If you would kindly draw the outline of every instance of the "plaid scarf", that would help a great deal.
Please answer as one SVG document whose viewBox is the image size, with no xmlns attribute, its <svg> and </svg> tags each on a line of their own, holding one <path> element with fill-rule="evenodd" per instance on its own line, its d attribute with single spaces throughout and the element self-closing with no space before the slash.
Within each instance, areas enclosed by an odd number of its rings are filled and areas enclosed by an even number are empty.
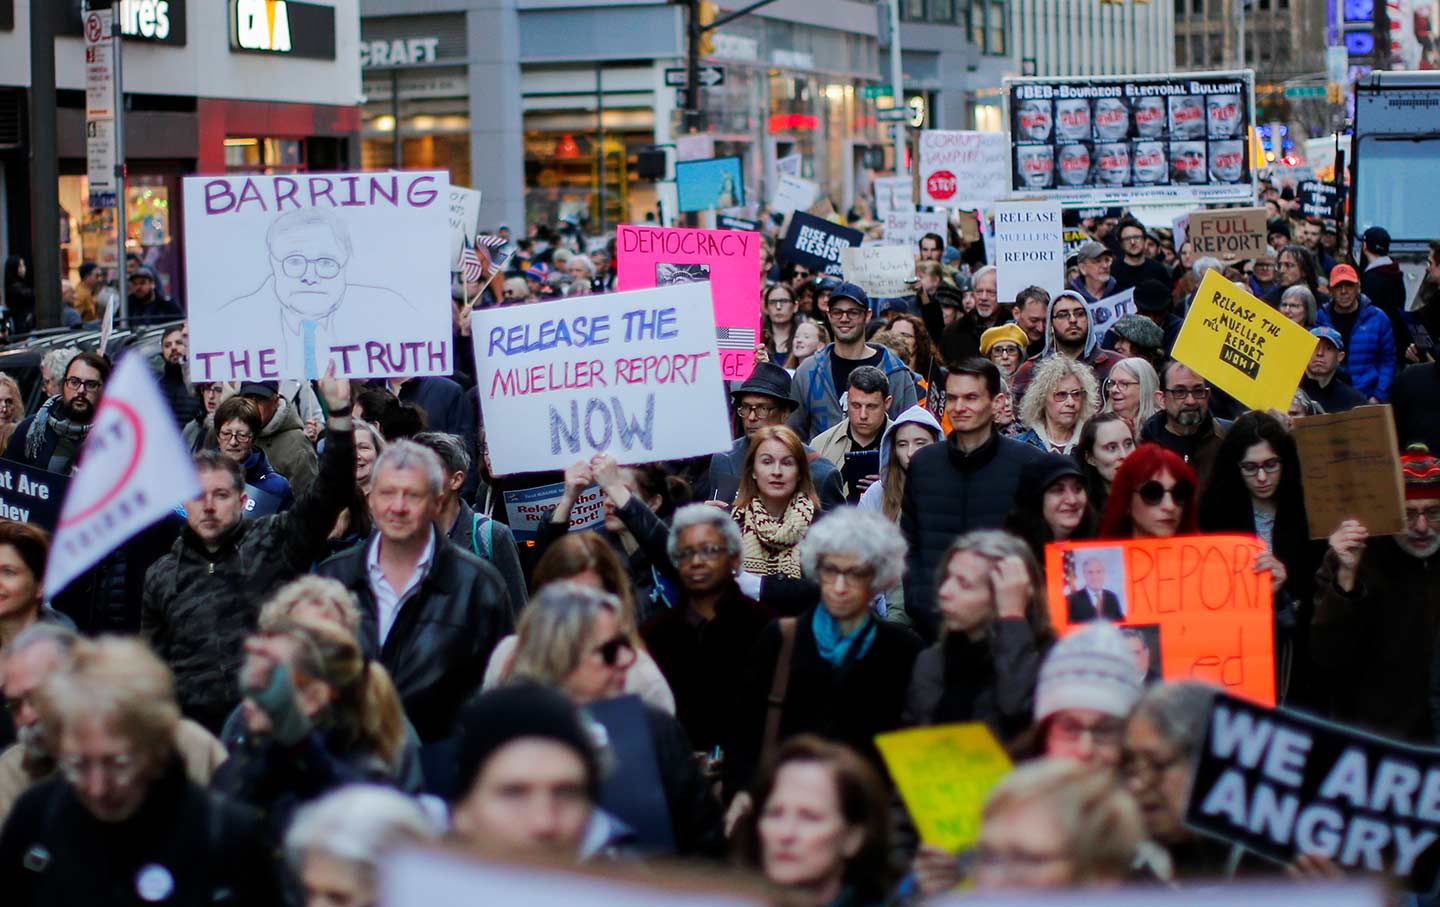
<svg viewBox="0 0 1440 907">
<path fill-rule="evenodd" d="M 808 496 L 797 494 L 791 500 L 780 520 L 771 516 L 758 497 L 752 499 L 747 507 L 735 515 L 741 529 L 743 546 L 742 566 L 745 571 L 759 576 L 778 575 L 799 578 L 802 574 L 799 550 L 799 543 L 815 518 L 815 506 Z"/>
<path fill-rule="evenodd" d="M 72 441 L 78 449 L 83 443 L 91 427 L 91 423 L 77 423 L 53 414 L 55 407 L 63 405 L 59 395 L 51 397 L 44 403 L 36 414 L 26 435 L 25 446 L 26 458 L 32 462 L 37 462 L 46 431 L 53 431 L 57 437 Z M 44 468 L 48 468 L 48 464 L 37 464 Z"/>
</svg>

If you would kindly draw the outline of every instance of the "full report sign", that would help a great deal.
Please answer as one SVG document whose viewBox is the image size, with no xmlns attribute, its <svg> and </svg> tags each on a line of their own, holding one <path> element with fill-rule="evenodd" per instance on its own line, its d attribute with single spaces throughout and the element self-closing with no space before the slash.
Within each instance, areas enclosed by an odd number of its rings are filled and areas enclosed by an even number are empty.
<svg viewBox="0 0 1440 907">
<path fill-rule="evenodd" d="M 506 428 L 490 434 L 490 453 L 495 475 L 562 469 L 607 450 L 623 465 L 684 458 L 722 451 L 730 446 L 727 404 L 716 343 L 710 283 L 702 282 L 514 307 L 488 309 L 471 313 L 477 384 L 485 424 Z"/>
</svg>

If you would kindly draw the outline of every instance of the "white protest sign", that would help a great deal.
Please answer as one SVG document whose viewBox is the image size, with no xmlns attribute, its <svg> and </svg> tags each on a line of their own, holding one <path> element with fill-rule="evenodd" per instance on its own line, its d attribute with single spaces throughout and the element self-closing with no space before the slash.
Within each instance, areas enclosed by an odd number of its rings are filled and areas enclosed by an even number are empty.
<svg viewBox="0 0 1440 907">
<path fill-rule="evenodd" d="M 464 245 L 474 246 L 478 233 L 482 193 L 478 190 L 474 190 L 461 187 L 450 186 L 448 196 L 449 225 L 450 231 L 450 270 L 459 271 L 459 256 Z"/>
<path fill-rule="evenodd" d="M 886 241 L 907 245 L 918 245 L 920 239 L 927 234 L 933 233 L 941 237 L 943 241 L 948 241 L 948 213 L 944 211 L 934 212 L 925 212 L 911 210 L 893 212 L 883 219 L 883 236 Z"/>
<path fill-rule="evenodd" d="M 820 188 L 817 183 L 796 176 L 782 175 L 778 178 L 776 190 L 772 198 L 771 209 L 775 214 L 788 215 L 797 210 L 808 210 L 815 202 L 819 195 Z"/>
<path fill-rule="evenodd" d="M 682 161 L 708 159 L 716 157 L 714 137 L 708 134 L 694 134 L 676 137 L 676 159 Z"/>
<path fill-rule="evenodd" d="M 503 491 L 510 530 L 518 541 L 527 541 L 537 537 L 543 518 L 557 506 L 564 495 L 565 485 L 561 482 L 537 487 Z M 572 507 L 568 531 L 578 531 L 602 526 L 604 521 L 603 493 L 598 486 L 591 486 L 579 495 Z"/>
<path fill-rule="evenodd" d="M 561 469 L 606 450 L 624 464 L 688 458 L 729 448 L 728 411 L 720 368 L 710 284 L 706 281 L 512 307 L 486 309 L 471 314 L 477 385 L 485 425 L 506 427 L 487 436 L 495 475 Z"/>
<path fill-rule="evenodd" d="M 891 177 L 878 177 L 874 181 L 876 204 L 875 213 L 877 219 L 884 219 L 893 212 L 906 212 L 914 209 L 913 179 L 910 175 Z"/>
<path fill-rule="evenodd" d="M 912 291 L 905 282 L 915 277 L 915 256 L 908 247 L 889 245 L 844 248 L 840 251 L 844 279 L 859 286 L 872 298 L 892 298 L 910 295 Z"/>
<path fill-rule="evenodd" d="M 797 177 L 801 176 L 803 159 L 801 154 L 792 154 L 787 156 L 777 159 L 775 167 L 777 175 L 788 175 Z"/>
<path fill-rule="evenodd" d="M 1019 292 L 1029 286 L 1038 286 L 1053 295 L 1064 287 L 1064 247 L 1061 208 L 1059 202 L 1000 202 L 993 206 L 995 218 L 993 237 L 994 262 L 997 266 L 997 294 L 1001 304 L 1012 303 Z"/>
<path fill-rule="evenodd" d="M 112 298 L 106 308 L 101 324 L 98 342 L 98 352 L 102 355 L 106 355 L 109 341 L 113 332 L 116 310 L 118 306 L 118 300 Z"/>
<path fill-rule="evenodd" d="M 927 900 L 928 907 L 1200 907 L 1253 907 L 1260 904 L 1294 903 L 1312 907 L 1378 907 L 1388 901 L 1379 879 L 1306 882 L 1282 879 L 1278 881 L 1234 882 L 1204 887 L 1203 893 L 1194 889 L 1176 890 L 1146 885 L 1127 888 L 1103 887 L 981 893 L 971 890 Z M 429 907 L 449 907 L 432 903 Z"/>
<path fill-rule="evenodd" d="M 1131 287 L 1125 290 L 1094 302 L 1085 303 L 1089 318 L 1091 335 L 1097 338 L 1102 338 L 1116 320 L 1136 312 L 1133 300 L 1135 288 Z"/>
<path fill-rule="evenodd" d="M 47 598 L 57 594 L 74 579 L 137 532 L 155 522 L 181 502 L 197 497 L 201 493 L 192 460 L 151 372 L 138 355 L 123 358 L 105 388 L 62 505 L 44 577 L 44 591 Z"/>
<path fill-rule="evenodd" d="M 920 203 L 924 205 L 967 208 L 1007 197 L 1010 193 L 1009 144 L 1007 134 L 971 131 L 926 130 L 921 132 L 919 142 L 919 173 Z"/>
<path fill-rule="evenodd" d="M 187 177 L 183 184 L 192 381 L 308 379 L 322 376 L 333 362 L 338 377 L 365 378 L 451 374 L 453 354 L 449 297 L 451 272 L 448 174 L 442 171 L 392 171 L 348 174 L 243 175 Z"/>
</svg>

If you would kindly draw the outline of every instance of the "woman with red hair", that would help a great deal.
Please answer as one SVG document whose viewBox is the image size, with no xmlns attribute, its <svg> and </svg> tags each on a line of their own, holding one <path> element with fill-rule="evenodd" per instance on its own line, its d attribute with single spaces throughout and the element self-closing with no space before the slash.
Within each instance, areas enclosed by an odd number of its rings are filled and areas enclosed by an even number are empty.
<svg viewBox="0 0 1440 907">
<path fill-rule="evenodd" d="M 1177 454 L 1157 444 L 1143 444 L 1127 457 L 1116 472 L 1099 533 L 1099 538 L 1114 539 L 1165 537 L 1198 532 L 1198 519 L 1194 498 L 1198 483 L 1196 472 Z"/>
</svg>

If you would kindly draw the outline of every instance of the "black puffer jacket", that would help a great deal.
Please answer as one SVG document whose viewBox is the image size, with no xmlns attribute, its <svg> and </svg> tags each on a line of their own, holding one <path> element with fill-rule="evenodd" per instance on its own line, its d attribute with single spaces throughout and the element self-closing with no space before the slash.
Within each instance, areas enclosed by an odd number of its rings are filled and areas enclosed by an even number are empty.
<svg viewBox="0 0 1440 907">
<path fill-rule="evenodd" d="M 461 549 L 435 530 L 433 557 L 416 590 L 404 601 L 382 648 L 379 644 L 378 611 L 368 574 L 367 557 L 372 538 L 319 564 L 316 573 L 339 580 L 355 594 L 361 610 L 361 642 L 369 656 L 378 658 L 389 672 L 403 701 L 404 709 L 424 744 L 436 742 L 451 736 L 453 721 L 461 705 L 480 687 L 486 665 L 497 642 L 513 631 L 513 616 L 502 577 L 491 564 Z"/>
<path fill-rule="evenodd" d="M 210 552 L 187 524 L 169 553 L 155 563 L 147 572 L 140 629 L 175 673 L 178 698 L 185 714 L 217 734 L 239 699 L 237 680 L 244 636 L 254 628 L 260 606 L 282 584 L 306 572 L 326 552 L 326 539 L 341 511 L 348 506 L 355 489 L 353 431 L 331 431 L 318 479 L 288 512 L 241 521 L 215 552 Z"/>
<path fill-rule="evenodd" d="M 159 384 L 165 399 L 176 419 L 177 427 L 183 428 L 202 408 L 201 400 L 190 383 L 183 365 L 163 361 Z"/>
<path fill-rule="evenodd" d="M 968 455 L 959 448 L 952 437 L 946 443 L 930 445 L 917 452 L 911 462 L 902 503 L 901 527 L 909 546 L 905 587 L 905 608 L 921 636 L 931 642 L 937 637 L 938 617 L 934 600 L 934 578 L 948 547 L 957 536 L 976 529 L 1000 529 L 1014 504 L 1022 469 L 1028 463 L 1043 456 L 1041 450 L 994 433 L 989 440 Z"/>
</svg>

